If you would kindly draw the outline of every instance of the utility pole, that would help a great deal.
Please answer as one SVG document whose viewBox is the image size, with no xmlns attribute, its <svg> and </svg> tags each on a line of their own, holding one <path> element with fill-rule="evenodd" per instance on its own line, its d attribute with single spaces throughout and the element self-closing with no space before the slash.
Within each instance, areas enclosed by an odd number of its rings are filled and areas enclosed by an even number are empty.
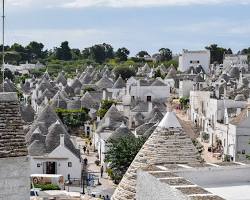
<svg viewBox="0 0 250 200">
<path fill-rule="evenodd" d="M 2 19 L 2 46 L 3 44 L 2 49 L 2 81 L 3 93 L 4 91 L 4 80 L 5 64 L 5 57 L 4 52 L 5 54 L 4 50 L 5 40 L 5 0 L 2 0 L 3 7 L 2 8 L 2 14 L 3 12 Z"/>
</svg>

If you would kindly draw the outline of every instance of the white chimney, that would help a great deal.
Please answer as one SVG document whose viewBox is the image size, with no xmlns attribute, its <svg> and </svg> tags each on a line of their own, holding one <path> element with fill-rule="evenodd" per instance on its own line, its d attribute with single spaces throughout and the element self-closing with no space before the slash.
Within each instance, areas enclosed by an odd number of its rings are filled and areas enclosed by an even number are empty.
<svg viewBox="0 0 250 200">
<path fill-rule="evenodd" d="M 64 146 L 64 134 L 60 134 L 60 146 Z"/>
<path fill-rule="evenodd" d="M 106 89 L 103 89 L 103 98 L 101 99 L 106 100 L 107 98 L 107 94 Z"/>
<path fill-rule="evenodd" d="M 151 101 L 149 102 L 148 103 L 148 112 L 150 113 L 152 111 L 153 107 L 153 105 Z"/>
</svg>

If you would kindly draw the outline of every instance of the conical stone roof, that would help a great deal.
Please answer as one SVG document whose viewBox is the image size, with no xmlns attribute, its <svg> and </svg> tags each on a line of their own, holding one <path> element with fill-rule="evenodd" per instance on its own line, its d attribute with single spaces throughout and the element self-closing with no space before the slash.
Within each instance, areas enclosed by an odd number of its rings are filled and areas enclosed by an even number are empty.
<svg viewBox="0 0 250 200">
<path fill-rule="evenodd" d="M 149 138 L 143 146 L 131 164 L 123 178 L 116 189 L 112 197 L 112 200 L 134 200 L 136 192 L 136 186 L 137 170 L 141 168 L 145 168 L 154 165 L 184 164 L 197 164 L 201 162 L 201 158 L 188 135 L 184 132 L 179 123 L 174 113 L 168 112 L 163 119 L 156 129 Z"/>
<path fill-rule="evenodd" d="M 56 80 L 57 83 L 59 84 L 60 83 L 65 86 L 66 84 L 67 86 L 67 80 L 64 76 L 62 72 L 61 71 L 58 75 L 58 76 Z"/>
<path fill-rule="evenodd" d="M 126 83 L 125 82 L 120 75 L 113 86 L 113 89 L 120 89 L 126 87 Z"/>
<path fill-rule="evenodd" d="M 96 84 L 100 89 L 111 88 L 113 87 L 113 83 L 109 78 L 108 80 L 107 76 L 105 76 L 101 78 Z"/>
<path fill-rule="evenodd" d="M 114 140 L 118 140 L 123 137 L 131 136 L 133 137 L 134 135 L 133 134 L 123 122 L 120 127 L 115 130 L 112 134 L 109 139 Z"/>
</svg>

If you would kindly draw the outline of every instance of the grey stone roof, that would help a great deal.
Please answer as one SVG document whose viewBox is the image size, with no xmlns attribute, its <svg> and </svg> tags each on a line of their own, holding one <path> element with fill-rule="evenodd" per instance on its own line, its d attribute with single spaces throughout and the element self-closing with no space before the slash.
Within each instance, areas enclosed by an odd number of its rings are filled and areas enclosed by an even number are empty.
<svg viewBox="0 0 250 200">
<path fill-rule="evenodd" d="M 113 86 L 113 89 L 120 89 L 126 87 L 126 83 L 125 82 L 120 75 Z"/>
<path fill-rule="evenodd" d="M 165 86 L 167 85 L 163 82 L 157 79 L 150 85 L 153 86 Z"/>
<path fill-rule="evenodd" d="M 48 128 L 48 132 L 46 135 L 42 135 L 41 133 L 34 131 L 29 142 L 30 144 L 28 148 L 30 156 L 41 156 L 47 153 L 50 153 L 60 145 L 60 135 L 64 135 L 64 143 L 66 148 L 70 150 L 73 154 L 80 158 L 80 151 L 74 147 L 69 135 L 64 126 L 64 125 L 57 121 Z"/>
<path fill-rule="evenodd" d="M 148 110 L 148 103 L 141 101 L 139 102 L 138 102 L 134 108 L 133 107 L 131 111 L 134 112 L 147 112 Z"/>
<path fill-rule="evenodd" d="M 174 67 L 170 67 L 170 69 L 168 73 L 165 78 L 166 79 L 171 79 L 176 77 L 176 73 L 177 73 L 176 69 Z"/>
<path fill-rule="evenodd" d="M 229 81 L 230 77 L 225 73 L 224 73 L 219 77 L 222 79 L 226 81 L 227 83 Z"/>
<path fill-rule="evenodd" d="M 47 89 L 51 90 L 53 87 L 49 81 L 45 78 L 43 79 L 42 80 L 39 84 L 38 86 L 38 90 L 45 91 Z"/>
<path fill-rule="evenodd" d="M 141 136 L 144 135 L 145 132 L 153 126 L 156 124 L 154 123 L 145 123 L 141 125 L 135 129 L 136 134 Z"/>
<path fill-rule="evenodd" d="M 141 168 L 146 168 L 153 165 L 157 165 L 186 164 L 198 164 L 202 162 L 202 160 L 191 140 L 181 127 L 172 125 L 172 127 L 164 126 L 158 126 L 143 146 L 131 164 L 123 178 L 116 189 L 112 197 L 112 200 L 134 200 L 136 192 L 136 186 L 137 170 Z M 171 122 L 164 121 L 170 119 L 165 116 L 161 123 L 162 124 L 170 124 Z"/>
<path fill-rule="evenodd" d="M 152 126 L 147 130 L 145 130 L 147 131 L 143 133 L 145 134 L 141 135 L 146 138 L 149 138 L 153 132 L 154 132 L 157 127 L 157 124 L 155 124 Z"/>
<path fill-rule="evenodd" d="M 0 158 L 13 157 L 17 157 L 26 156 L 27 154 L 27 150 L 26 146 L 24 133 L 22 120 L 21 119 L 20 109 L 18 99 L 16 93 L 1 93 L 0 96 Z"/>
<path fill-rule="evenodd" d="M 198 82 L 196 83 L 200 82 L 204 82 L 205 81 L 201 75 L 199 74 L 194 78 L 194 82 Z"/>
<path fill-rule="evenodd" d="M 60 134 L 64 134 L 62 135 L 68 134 L 64 126 L 58 121 L 56 122 L 50 126 L 48 130 L 48 134 L 46 136 L 45 143 L 47 151 L 48 152 L 52 152 L 58 145 L 59 147 L 60 141 Z"/>
<path fill-rule="evenodd" d="M 86 92 L 81 99 L 81 107 L 87 108 L 89 109 L 91 108 L 98 109 L 99 105 L 99 102 L 92 97 L 89 92 Z"/>
<path fill-rule="evenodd" d="M 93 75 L 92 77 L 90 73 L 86 73 L 84 76 L 79 78 L 80 82 L 83 84 L 88 84 L 92 81 Z"/>
<path fill-rule="evenodd" d="M 51 105 L 54 109 L 55 108 L 67 109 L 67 100 L 65 96 L 64 96 L 62 92 L 58 91 L 54 97 L 53 97 L 51 101 Z"/>
<path fill-rule="evenodd" d="M 148 121 L 151 123 L 155 123 L 159 122 L 163 119 L 163 115 L 160 113 L 155 113 L 155 115 Z"/>
<path fill-rule="evenodd" d="M 73 84 L 72 82 L 71 89 L 72 87 L 74 91 L 75 88 L 81 88 L 82 86 L 82 84 L 78 78 L 76 78 L 75 80 L 74 78 Z"/>
<path fill-rule="evenodd" d="M 58 75 L 57 79 L 56 77 L 56 82 L 59 84 L 60 83 L 65 86 L 66 84 L 67 86 L 67 80 L 63 74 L 63 72 L 60 72 Z"/>
<path fill-rule="evenodd" d="M 150 120 L 155 117 L 155 114 L 158 114 L 159 117 L 163 118 L 163 115 L 158 107 L 159 106 L 154 106 L 154 107 L 146 118 L 147 121 Z"/>
<path fill-rule="evenodd" d="M 29 104 L 22 104 L 20 107 L 20 111 L 22 119 L 26 122 L 29 123 L 34 121 L 35 113 L 35 112 L 31 105 Z"/>
<path fill-rule="evenodd" d="M 46 98 L 47 96 L 48 101 L 49 100 L 53 98 L 55 94 L 51 92 L 51 91 L 46 88 L 42 94 L 42 96 L 41 96 L 43 100 L 45 96 Z"/>
<path fill-rule="evenodd" d="M 117 109 L 115 105 L 112 105 L 103 118 L 98 125 L 97 129 L 97 133 L 98 132 L 104 131 L 103 130 L 108 128 L 110 130 L 114 130 L 120 126 L 123 122 L 127 122 L 128 121 Z"/>
<path fill-rule="evenodd" d="M 67 86 L 63 87 L 63 91 L 69 96 L 73 96 L 74 94 L 74 90 L 71 86 L 65 85 Z"/>
<path fill-rule="evenodd" d="M 55 123 L 56 121 L 60 121 L 59 117 L 57 115 L 50 105 L 47 105 L 38 116 L 35 121 L 39 122 L 43 122 L 47 128 L 51 126 L 51 124 Z"/>
<path fill-rule="evenodd" d="M 21 89 L 25 94 L 26 92 L 26 94 L 31 92 L 30 82 L 26 81 L 25 82 L 24 84 L 21 84 Z"/>
<path fill-rule="evenodd" d="M 234 100 L 237 101 L 246 101 L 245 96 L 242 94 L 238 94 L 235 98 Z"/>
<path fill-rule="evenodd" d="M 113 82 L 111 80 L 106 77 L 108 76 L 105 76 L 103 77 L 95 84 L 99 87 L 97 88 L 103 89 L 108 88 L 112 88 L 113 86 Z"/>
<path fill-rule="evenodd" d="M 114 131 L 109 138 L 109 139 L 114 140 L 118 140 L 123 137 L 131 136 L 135 136 L 133 134 L 123 122 L 121 125 L 121 126 Z"/>
<path fill-rule="evenodd" d="M 75 98 L 77 99 L 69 100 L 67 104 L 67 109 L 72 110 L 77 110 L 81 108 L 81 102 L 79 98 Z"/>
<path fill-rule="evenodd" d="M 15 86 L 10 80 L 6 79 L 5 78 L 4 84 L 1 84 L 0 85 L 0 92 L 2 92 L 3 90 L 3 85 L 4 85 L 4 92 L 17 92 L 17 90 Z"/>
<path fill-rule="evenodd" d="M 237 67 L 232 67 L 229 71 L 229 76 L 232 78 L 239 78 L 240 72 L 239 68 Z"/>
</svg>

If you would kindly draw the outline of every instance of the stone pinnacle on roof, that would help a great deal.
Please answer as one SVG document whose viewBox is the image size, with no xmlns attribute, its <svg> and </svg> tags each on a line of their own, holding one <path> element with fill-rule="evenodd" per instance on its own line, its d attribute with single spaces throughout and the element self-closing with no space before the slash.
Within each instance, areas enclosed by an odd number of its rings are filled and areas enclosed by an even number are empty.
<svg viewBox="0 0 250 200">
<path fill-rule="evenodd" d="M 174 112 L 167 112 L 162 120 L 159 124 L 158 127 L 165 129 L 170 128 L 181 128 L 181 126 Z"/>
<path fill-rule="evenodd" d="M 137 170 L 142 168 L 146 168 L 155 165 L 162 165 L 191 164 L 198 164 L 202 162 L 201 156 L 199 154 L 188 135 L 184 132 L 173 112 L 169 112 L 158 126 L 149 138 L 145 143 L 131 164 L 115 191 L 112 197 L 112 200 L 135 200 L 136 188 Z"/>
</svg>

